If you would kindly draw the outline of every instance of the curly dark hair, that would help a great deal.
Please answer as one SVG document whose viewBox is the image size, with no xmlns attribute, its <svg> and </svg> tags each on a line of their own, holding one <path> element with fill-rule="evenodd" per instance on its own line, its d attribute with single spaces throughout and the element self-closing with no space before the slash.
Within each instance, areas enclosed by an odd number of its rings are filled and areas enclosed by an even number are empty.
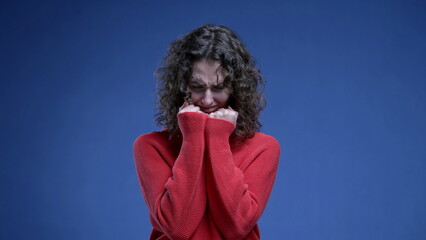
<svg viewBox="0 0 426 240">
<path fill-rule="evenodd" d="M 192 73 L 192 63 L 202 59 L 218 61 L 221 65 L 228 73 L 224 80 L 224 85 L 232 89 L 228 104 L 239 113 L 235 129 L 233 135 L 240 138 L 246 139 L 251 137 L 260 129 L 261 125 L 258 119 L 260 112 L 265 107 L 265 102 L 262 93 L 264 82 L 259 70 L 255 65 L 255 61 L 234 32 L 226 26 L 206 24 L 198 28 L 170 43 L 167 54 L 164 59 L 163 65 L 157 70 L 156 75 L 158 82 L 158 111 L 156 115 L 156 123 L 168 129 L 172 135 L 179 132 L 177 119 L 177 115 L 179 108 L 184 102 L 188 81 Z"/>
</svg>

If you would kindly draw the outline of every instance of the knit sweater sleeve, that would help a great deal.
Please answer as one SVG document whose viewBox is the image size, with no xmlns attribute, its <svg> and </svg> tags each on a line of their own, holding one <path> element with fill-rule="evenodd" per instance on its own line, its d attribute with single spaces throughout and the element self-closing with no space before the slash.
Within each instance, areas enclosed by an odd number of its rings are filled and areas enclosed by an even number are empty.
<svg viewBox="0 0 426 240">
<path fill-rule="evenodd" d="M 211 214 L 216 224 L 226 239 L 242 239 L 253 229 L 261 215 L 265 207 L 271 191 L 275 179 L 278 163 L 280 151 L 279 144 L 274 138 L 263 134 L 258 140 L 252 140 L 250 147 L 243 155 L 250 164 L 242 170 L 235 165 L 234 159 L 229 142 L 229 138 L 235 127 L 235 125 L 225 120 L 219 119 L 208 118 L 206 122 L 206 142 L 207 162 L 206 166 L 207 180 L 207 192 L 209 205 Z"/>
<path fill-rule="evenodd" d="M 206 206 L 205 165 L 203 160 L 205 147 L 204 133 L 204 129 L 207 116 L 199 113 L 187 113 L 178 114 L 179 127 L 182 133 L 183 141 L 179 154 L 172 166 L 167 160 L 172 155 L 170 149 L 163 139 L 162 141 L 149 134 L 140 136 L 134 143 L 134 157 L 139 180 L 145 200 L 149 209 L 154 228 L 166 234 L 169 239 L 189 239 L 198 226 L 204 214 Z"/>
</svg>

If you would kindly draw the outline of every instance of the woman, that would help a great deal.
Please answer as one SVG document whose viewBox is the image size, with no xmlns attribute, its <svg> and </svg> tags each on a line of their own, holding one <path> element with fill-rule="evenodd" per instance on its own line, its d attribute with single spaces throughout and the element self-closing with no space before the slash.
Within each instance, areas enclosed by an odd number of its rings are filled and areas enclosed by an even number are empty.
<svg viewBox="0 0 426 240">
<path fill-rule="evenodd" d="M 196 29 L 171 43 L 163 66 L 158 71 L 159 87 L 159 98 L 157 123 L 167 129 L 139 136 L 133 145 L 136 168 L 143 194 L 150 213 L 150 218 L 153 228 L 150 239 L 260 239 L 257 223 L 265 207 L 275 179 L 279 157 L 279 143 L 272 137 L 258 132 L 261 125 L 258 120 L 259 113 L 263 107 L 262 96 L 258 89 L 263 82 L 252 58 L 234 32 L 225 26 L 205 25 Z"/>
</svg>

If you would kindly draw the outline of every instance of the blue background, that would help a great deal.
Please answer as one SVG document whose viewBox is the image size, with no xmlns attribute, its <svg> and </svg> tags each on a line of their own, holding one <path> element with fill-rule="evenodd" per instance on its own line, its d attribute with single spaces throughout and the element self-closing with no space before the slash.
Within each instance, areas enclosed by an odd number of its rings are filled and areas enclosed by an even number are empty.
<svg viewBox="0 0 426 240">
<path fill-rule="evenodd" d="M 205 23 L 224 24 L 235 30 L 254 56 L 267 82 L 265 93 L 269 104 L 262 115 L 263 132 L 274 136 L 281 142 L 282 154 L 276 183 L 267 208 L 259 222 L 263 239 L 372 239 L 402 239 L 425 240 L 426 234 L 426 1 L 332 1 L 297 0 L 289 1 L 161 1 L 2 1 L 0 11 L 1 47 L 1 92 L 0 239 L 148 239 L 151 228 L 133 163 L 132 144 L 137 135 L 161 128 L 154 125 L 155 85 L 154 73 L 166 51 L 168 43 L 177 37 Z"/>
</svg>

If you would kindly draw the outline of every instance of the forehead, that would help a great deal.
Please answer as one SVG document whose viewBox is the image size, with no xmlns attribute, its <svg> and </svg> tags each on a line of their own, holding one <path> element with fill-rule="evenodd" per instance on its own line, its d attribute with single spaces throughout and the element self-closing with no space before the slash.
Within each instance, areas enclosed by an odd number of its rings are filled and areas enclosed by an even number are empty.
<svg viewBox="0 0 426 240">
<path fill-rule="evenodd" d="M 206 83 L 212 83 L 223 82 L 223 81 L 227 74 L 226 70 L 222 67 L 220 63 L 221 62 L 202 59 L 193 63 L 192 68 L 192 72 L 191 79 L 193 80 L 200 81 Z"/>
</svg>

